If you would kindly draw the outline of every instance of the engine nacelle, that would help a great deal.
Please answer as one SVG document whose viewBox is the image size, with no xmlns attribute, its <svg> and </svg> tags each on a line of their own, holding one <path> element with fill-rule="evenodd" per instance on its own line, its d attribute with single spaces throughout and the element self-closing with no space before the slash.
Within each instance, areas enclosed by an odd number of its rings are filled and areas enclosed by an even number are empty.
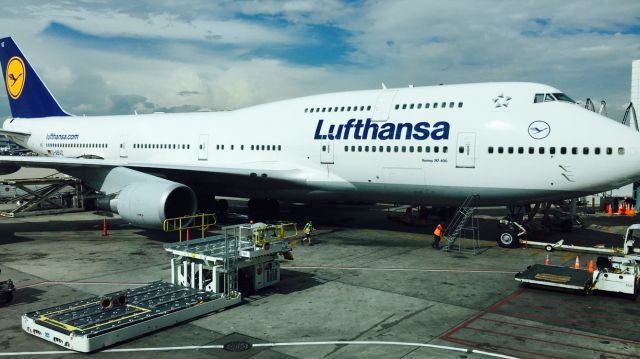
<svg viewBox="0 0 640 359">
<path fill-rule="evenodd" d="M 124 187 L 116 197 L 110 200 L 109 205 L 111 210 L 117 213 L 124 219 L 137 226 L 154 229 L 162 228 L 163 223 L 165 219 L 196 214 L 197 202 L 195 194 L 191 188 L 182 184 L 166 180 L 158 180 L 154 181 L 134 182 Z"/>
</svg>

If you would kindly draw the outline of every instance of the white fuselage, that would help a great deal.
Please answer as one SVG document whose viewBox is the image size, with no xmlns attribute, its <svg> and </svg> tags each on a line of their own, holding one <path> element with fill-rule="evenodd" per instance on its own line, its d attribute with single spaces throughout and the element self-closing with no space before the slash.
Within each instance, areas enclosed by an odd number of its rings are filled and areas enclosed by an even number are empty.
<svg viewBox="0 0 640 359">
<path fill-rule="evenodd" d="M 634 181 L 639 177 L 640 135 L 626 126 L 567 102 L 556 101 L 534 103 L 534 95 L 561 92 L 548 86 L 530 83 L 485 83 L 477 84 L 346 92 L 305 97 L 223 112 L 85 117 L 59 117 L 7 120 L 4 130 L 31 133 L 25 146 L 42 155 L 62 157 L 86 156 L 121 161 L 126 165 L 152 173 L 222 196 L 270 198 L 302 201 L 320 199 L 443 205 L 456 205 L 467 195 L 478 193 L 482 204 L 500 204 L 568 198 L 601 191 Z M 259 183 L 261 176 L 267 179 L 272 168 L 298 169 L 299 181 L 292 185 L 290 181 Z M 217 175 L 221 169 L 248 170 L 257 182 L 229 180 Z M 154 164 L 164 168 L 176 168 L 174 172 L 154 171 Z M 184 167 L 201 170 L 181 175 L 179 169 Z"/>
</svg>

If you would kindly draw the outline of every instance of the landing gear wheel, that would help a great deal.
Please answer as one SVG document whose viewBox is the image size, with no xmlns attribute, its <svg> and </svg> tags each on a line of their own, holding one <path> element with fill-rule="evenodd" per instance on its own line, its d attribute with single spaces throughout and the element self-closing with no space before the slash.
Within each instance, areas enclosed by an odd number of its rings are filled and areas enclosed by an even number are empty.
<svg viewBox="0 0 640 359">
<path fill-rule="evenodd" d="M 519 241 L 514 231 L 510 229 L 505 229 L 499 232 L 499 233 L 497 242 L 500 247 L 507 248 L 515 248 L 519 245 Z"/>
<path fill-rule="evenodd" d="M 552 252 L 553 250 L 553 246 L 548 244 L 548 245 L 545 246 L 545 250 L 548 252 Z"/>
</svg>

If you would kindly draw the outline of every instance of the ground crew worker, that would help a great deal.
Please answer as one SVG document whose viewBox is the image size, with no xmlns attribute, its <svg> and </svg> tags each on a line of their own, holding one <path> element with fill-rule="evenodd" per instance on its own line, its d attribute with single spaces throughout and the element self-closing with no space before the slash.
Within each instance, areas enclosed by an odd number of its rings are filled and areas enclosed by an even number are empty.
<svg viewBox="0 0 640 359">
<path fill-rule="evenodd" d="M 439 244 L 441 239 L 443 228 L 441 224 L 438 224 L 436 228 L 433 233 L 434 233 L 434 241 L 432 245 L 432 247 L 436 249 L 440 249 L 440 245 Z"/>
<path fill-rule="evenodd" d="M 304 237 L 302 240 L 302 244 L 304 244 L 305 240 L 308 241 L 309 245 L 313 245 L 311 243 L 311 234 L 314 229 L 311 220 L 309 220 L 305 225 L 303 230 L 304 236 Z"/>
</svg>

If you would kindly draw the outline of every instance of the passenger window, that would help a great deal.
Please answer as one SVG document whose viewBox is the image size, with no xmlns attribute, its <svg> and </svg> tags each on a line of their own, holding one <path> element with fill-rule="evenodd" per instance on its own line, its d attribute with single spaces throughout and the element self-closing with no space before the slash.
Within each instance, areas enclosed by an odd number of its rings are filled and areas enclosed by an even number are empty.
<svg viewBox="0 0 640 359">
<path fill-rule="evenodd" d="M 417 105 L 417 109 L 421 109 L 422 107 L 422 103 L 418 103 Z"/>
<path fill-rule="evenodd" d="M 322 152 L 326 152 L 326 145 L 323 145 L 322 148 Z"/>
<path fill-rule="evenodd" d="M 503 147 L 498 147 L 498 153 L 501 154 L 505 151 L 504 150 Z"/>
<path fill-rule="evenodd" d="M 449 104 L 449 108 L 453 108 L 455 104 L 453 103 L 455 102 L 450 102 Z"/>
<path fill-rule="evenodd" d="M 384 152 L 384 146 L 379 146 L 379 152 Z"/>
<path fill-rule="evenodd" d="M 448 151 L 448 147 L 447 146 L 443 146 L 443 153 L 447 153 Z"/>
<path fill-rule="evenodd" d="M 308 108 L 305 108 L 304 113 L 307 113 L 308 112 Z"/>
<path fill-rule="evenodd" d="M 395 107 L 396 110 L 400 109 L 399 108 L 399 104 L 396 104 Z"/>
<path fill-rule="evenodd" d="M 459 150 L 458 150 L 460 154 L 463 154 L 464 152 L 464 148 L 463 146 L 459 146 Z M 489 148 L 489 153 L 493 152 L 492 151 L 492 149 L 490 146 Z"/>
<path fill-rule="evenodd" d="M 398 146 L 394 146 L 394 152 L 398 152 L 399 151 L 399 147 Z"/>
<path fill-rule="evenodd" d="M 327 110 L 327 112 L 332 112 L 332 108 L 330 106 Z"/>
<path fill-rule="evenodd" d="M 425 109 L 429 109 L 430 107 L 430 103 L 425 103 Z"/>
<path fill-rule="evenodd" d="M 623 147 L 619 147 L 618 150 L 618 154 L 620 155 L 624 155 L 625 153 L 625 151 Z"/>
<path fill-rule="evenodd" d="M 528 149 L 528 153 L 530 154 L 534 154 L 535 150 L 534 147 L 529 147 Z"/>
<path fill-rule="evenodd" d="M 607 147 L 606 149 L 606 153 L 607 155 L 611 155 L 612 153 L 612 149 L 611 147 Z"/>
<path fill-rule="evenodd" d="M 363 111 L 364 110 L 364 106 L 361 106 L 360 109 L 360 111 Z"/>
<path fill-rule="evenodd" d="M 550 147 L 549 151 L 551 155 L 554 155 L 556 152 L 556 148 L 554 147 Z"/>
<path fill-rule="evenodd" d="M 371 110 L 371 106 L 369 106 L 371 105 L 367 106 L 367 109 L 366 107 L 367 111 Z"/>
<path fill-rule="evenodd" d="M 281 151 L 281 145 L 278 145 L 278 151 Z"/>
<path fill-rule="evenodd" d="M 343 105 L 340 110 L 340 112 L 344 112 L 345 108 Z"/>
<path fill-rule="evenodd" d="M 391 146 L 387 146 L 387 147 L 386 151 L 389 152 L 391 152 Z"/>
<path fill-rule="evenodd" d="M 508 147 L 508 152 L 509 154 L 513 154 L 514 152 L 514 148 L 512 147 Z"/>
<path fill-rule="evenodd" d="M 524 152 L 524 147 L 518 147 L 518 154 L 523 154 Z"/>
<path fill-rule="evenodd" d="M 463 103 L 461 102 L 458 103 L 458 108 L 462 108 L 463 107 Z"/>
<path fill-rule="evenodd" d="M 243 150 L 244 150 L 244 145 L 241 145 L 240 149 Z M 184 146 L 183 144 L 183 148 L 184 150 Z"/>
<path fill-rule="evenodd" d="M 422 151 L 422 147 L 421 146 L 417 146 L 417 152 L 421 153 Z"/>
<path fill-rule="evenodd" d="M 351 111 L 351 106 L 348 106 L 347 109 L 347 111 Z"/>
<path fill-rule="evenodd" d="M 430 153 L 431 151 L 431 150 L 430 146 L 425 146 L 425 153 Z"/>
<path fill-rule="evenodd" d="M 584 155 L 588 155 L 589 153 L 589 149 L 588 147 L 584 147 L 583 149 L 583 153 Z"/>
<path fill-rule="evenodd" d="M 446 102 L 442 102 L 441 104 L 441 108 L 446 108 Z"/>
<path fill-rule="evenodd" d="M 439 151 L 439 146 L 434 146 L 434 153 L 438 153 Z"/>
<path fill-rule="evenodd" d="M 334 110 L 334 112 L 338 112 L 338 107 L 335 107 Z"/>
<path fill-rule="evenodd" d="M 254 145 L 251 145 L 250 149 L 253 150 L 254 150 Z"/>
<path fill-rule="evenodd" d="M 488 147 L 488 153 L 492 154 L 494 150 L 492 146 Z M 464 149 L 461 145 L 459 148 L 459 153 L 463 153 L 464 151 Z"/>
<path fill-rule="evenodd" d="M 376 152 L 376 146 L 371 146 L 371 150 L 372 152 Z"/>
<path fill-rule="evenodd" d="M 369 152 L 369 146 L 365 146 L 365 148 L 364 146 L 365 152 Z"/>
<path fill-rule="evenodd" d="M 572 153 L 573 155 L 577 155 L 578 153 L 578 148 L 576 147 L 572 147 Z"/>
<path fill-rule="evenodd" d="M 543 147 L 539 147 L 539 154 L 544 154 L 545 152 L 545 148 Z"/>
<path fill-rule="evenodd" d="M 406 146 L 402 146 L 401 149 L 401 150 L 403 153 L 406 152 Z"/>
<path fill-rule="evenodd" d="M 355 152 L 355 146 L 351 146 L 351 151 L 354 152 Z"/>
<path fill-rule="evenodd" d="M 409 146 L 409 152 L 413 153 L 414 151 L 414 146 Z"/>
<path fill-rule="evenodd" d="M 407 104 L 403 104 L 402 109 L 406 109 L 407 108 Z"/>
<path fill-rule="evenodd" d="M 410 104 L 410 109 L 414 109 L 414 104 Z"/>
<path fill-rule="evenodd" d="M 434 109 L 438 107 L 438 103 L 434 103 L 433 106 Z"/>
<path fill-rule="evenodd" d="M 311 108 L 310 111 L 310 113 L 313 113 L 314 112 L 314 108 Z"/>
<path fill-rule="evenodd" d="M 596 155 L 600 155 L 601 151 L 600 147 L 596 147 L 595 149 L 594 147 L 594 152 Z"/>
<path fill-rule="evenodd" d="M 565 147 L 561 147 L 561 154 L 563 154 L 563 155 L 567 153 L 567 148 Z"/>
<path fill-rule="evenodd" d="M 326 112 L 326 108 L 322 108 L 322 112 Z"/>
<path fill-rule="evenodd" d="M 358 146 L 358 148 L 357 146 L 358 152 L 362 152 L 362 146 Z"/>
<path fill-rule="evenodd" d="M 348 148 L 350 147 L 346 146 L 344 148 L 345 153 L 346 152 L 348 152 Z"/>
</svg>

